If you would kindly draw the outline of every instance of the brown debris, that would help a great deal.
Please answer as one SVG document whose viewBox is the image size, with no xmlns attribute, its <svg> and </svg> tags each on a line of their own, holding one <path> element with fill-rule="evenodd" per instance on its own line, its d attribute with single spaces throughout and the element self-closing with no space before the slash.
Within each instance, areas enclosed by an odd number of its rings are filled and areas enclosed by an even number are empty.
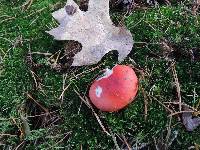
<svg viewBox="0 0 200 150">
<path fill-rule="evenodd" d="M 185 127 L 187 131 L 191 131 L 195 130 L 199 125 L 200 127 L 200 117 L 193 117 L 193 116 L 192 112 L 185 112 L 183 113 L 182 114 L 182 120 Z M 186 107 L 182 108 L 187 111 L 191 110 L 190 109 Z"/>
<path fill-rule="evenodd" d="M 194 0 L 192 10 L 193 15 L 197 15 L 197 12 L 199 8 L 200 4 L 200 0 Z"/>
</svg>

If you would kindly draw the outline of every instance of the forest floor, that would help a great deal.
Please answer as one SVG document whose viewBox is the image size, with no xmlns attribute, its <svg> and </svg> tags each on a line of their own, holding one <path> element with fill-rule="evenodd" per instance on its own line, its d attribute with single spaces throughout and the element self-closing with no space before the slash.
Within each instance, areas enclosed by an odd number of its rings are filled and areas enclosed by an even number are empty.
<svg viewBox="0 0 200 150">
<path fill-rule="evenodd" d="M 1 0 L 0 3 L 0 149 L 97 149 L 159 149 L 200 149 L 200 126 L 191 132 L 187 131 L 182 121 L 181 114 L 188 108 L 198 116 L 200 97 L 200 18 L 198 8 L 198 4 L 195 4 L 190 1 L 176 1 L 169 3 L 167 0 L 158 4 L 137 3 L 133 7 L 129 14 L 124 15 L 126 10 L 121 12 L 113 8 L 110 15 L 117 25 L 123 19 L 126 26 L 132 33 L 134 40 L 134 47 L 131 53 L 121 64 L 132 65 L 139 79 L 140 84 L 138 93 L 134 102 L 124 109 L 114 113 L 101 112 L 94 107 L 94 111 L 83 102 L 88 96 L 88 89 L 94 79 L 107 67 L 111 68 L 117 63 L 117 55 L 114 51 L 109 53 L 96 65 L 80 67 L 69 67 L 68 63 L 63 56 L 69 47 L 74 48 L 80 44 L 53 40 L 55 39 L 45 32 L 57 26 L 58 24 L 51 15 L 52 12 L 64 6 L 66 0 L 29 0 L 27 4 L 25 0 Z"/>
</svg>

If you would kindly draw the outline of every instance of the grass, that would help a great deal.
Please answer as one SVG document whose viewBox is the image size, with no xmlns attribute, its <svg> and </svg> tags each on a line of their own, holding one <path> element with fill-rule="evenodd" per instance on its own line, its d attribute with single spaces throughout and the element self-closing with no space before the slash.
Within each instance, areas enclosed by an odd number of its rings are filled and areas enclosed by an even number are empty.
<svg viewBox="0 0 200 150">
<path fill-rule="evenodd" d="M 101 70 L 108 66 L 111 67 L 117 62 L 115 53 L 108 53 L 98 65 L 70 69 L 67 73 L 62 74 L 52 69 L 48 63 L 47 58 L 42 55 L 33 55 L 33 62 L 43 64 L 31 73 L 32 68 L 28 62 L 27 57 L 29 51 L 33 52 L 54 53 L 59 50 L 63 51 L 64 44 L 55 40 L 44 32 L 57 25 L 50 13 L 64 5 L 65 1 L 52 0 L 34 1 L 29 9 L 23 11 L 21 8 L 23 1 L 15 1 L 1 0 L 0 5 L 0 55 L 2 59 L 0 63 L 0 146 L 4 149 L 14 149 L 18 147 L 25 149 L 68 149 L 108 149 L 112 149 L 116 147 L 115 138 L 105 135 L 91 110 L 85 105 L 74 91 L 75 88 L 82 96 L 87 95 L 88 87 Z M 167 132 L 169 136 L 169 141 L 174 138 L 173 132 L 178 134 L 169 149 L 185 149 L 196 144 L 200 145 L 200 127 L 192 132 L 187 132 L 178 117 L 174 115 L 170 123 L 169 113 L 164 106 L 164 102 L 174 101 L 177 99 L 170 59 L 176 59 L 176 69 L 181 89 L 182 101 L 191 106 L 195 107 L 199 101 L 199 97 L 189 96 L 194 94 L 194 89 L 199 96 L 200 63 L 199 59 L 192 61 L 189 53 L 191 50 L 199 47 L 200 40 L 199 15 L 194 15 L 187 9 L 191 9 L 190 4 L 186 3 L 176 4 L 169 6 L 150 7 L 147 9 L 135 9 L 132 14 L 125 19 L 126 25 L 133 34 L 135 43 L 132 52 L 122 64 L 132 64 L 137 69 L 136 72 L 140 80 L 140 88 L 136 100 L 126 108 L 116 113 L 107 113 L 95 110 L 106 129 L 115 136 L 117 142 L 120 147 L 125 143 L 123 137 L 133 146 L 140 145 L 146 143 L 150 149 L 155 149 L 155 144 L 160 145 L 159 141 L 163 138 L 165 143 L 167 143 Z M 159 44 L 162 39 L 167 39 L 176 49 L 176 53 L 169 57 L 165 55 L 166 51 Z M 69 84 L 69 88 L 65 91 L 63 103 L 59 98 L 63 90 L 63 78 L 65 77 L 65 87 Z M 148 100 L 148 106 L 147 119 L 145 120 L 144 100 Z M 39 85 L 35 86 L 34 77 Z"/>
</svg>

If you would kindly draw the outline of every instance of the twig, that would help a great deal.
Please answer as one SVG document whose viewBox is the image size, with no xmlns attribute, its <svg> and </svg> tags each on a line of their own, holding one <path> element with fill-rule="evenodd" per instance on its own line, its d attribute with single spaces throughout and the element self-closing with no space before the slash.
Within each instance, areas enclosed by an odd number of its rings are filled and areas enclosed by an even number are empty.
<svg viewBox="0 0 200 150">
<path fill-rule="evenodd" d="M 127 141 L 124 135 L 122 135 L 123 140 L 126 145 L 128 149 L 128 150 L 132 150 L 129 143 Z"/>
<path fill-rule="evenodd" d="M 47 56 L 51 56 L 52 54 L 53 53 L 48 53 L 36 52 L 32 52 L 29 54 L 35 54 Z"/>
<path fill-rule="evenodd" d="M 141 18 L 138 22 L 134 23 L 133 21 L 130 21 L 127 26 L 128 26 L 129 29 L 133 29 L 134 28 L 144 20 L 146 16 L 146 11 L 142 14 L 144 14 L 142 18 L 141 16 Z"/>
<path fill-rule="evenodd" d="M 50 56 L 48 59 L 49 60 L 50 60 L 57 55 L 57 56 L 60 55 L 61 51 L 60 50 Z"/>
<path fill-rule="evenodd" d="M 0 24 L 1 24 L 10 20 L 16 19 L 16 17 L 11 17 L 7 18 L 1 21 Z"/>
<path fill-rule="evenodd" d="M 100 68 L 102 66 L 99 65 L 97 66 L 92 68 L 84 71 L 78 74 L 76 74 L 76 76 L 73 77 L 78 78 L 81 76 L 85 74 L 87 74 L 95 70 Z"/>
<path fill-rule="evenodd" d="M 61 52 L 60 50 L 59 52 L 54 63 L 54 65 L 56 65 L 60 56 Z"/>
<path fill-rule="evenodd" d="M 171 2 L 169 0 L 165 0 L 165 2 L 169 5 L 171 5 Z"/>
<path fill-rule="evenodd" d="M 26 142 L 24 141 L 20 143 L 14 150 L 17 150 Z"/>
<path fill-rule="evenodd" d="M 0 137 L 4 136 L 17 137 L 18 135 L 5 134 L 0 134 Z"/>
<path fill-rule="evenodd" d="M 72 131 L 68 131 L 70 132 L 67 132 L 65 136 L 60 140 L 52 146 L 46 149 L 50 149 L 55 148 L 55 146 L 64 141 L 64 140 L 68 135 L 72 133 Z"/>
<path fill-rule="evenodd" d="M 116 150 L 121 150 L 118 144 L 115 136 L 112 132 L 111 130 L 110 132 L 111 136 L 116 148 Z"/>
<path fill-rule="evenodd" d="M 101 121 L 99 117 L 95 112 L 93 108 L 89 102 L 89 101 L 86 96 L 84 99 L 74 88 L 74 91 L 79 97 L 88 107 L 89 108 L 91 109 L 99 124 L 103 131 L 109 136 L 111 136 L 111 134 L 106 130 Z"/>
<path fill-rule="evenodd" d="M 182 111 L 182 102 L 181 93 L 180 86 L 177 74 L 175 66 L 175 64 L 172 64 L 172 71 L 175 82 L 177 92 L 178 96 L 177 94 L 179 102 L 179 111 Z"/>
<path fill-rule="evenodd" d="M 194 111 L 178 111 L 180 112 L 171 113 L 169 116 L 169 117 L 180 114 L 185 113 L 194 113 Z"/>
<path fill-rule="evenodd" d="M 29 9 L 33 2 L 33 0 L 28 0 L 21 6 L 23 9 L 24 10 L 28 10 Z"/>
<path fill-rule="evenodd" d="M 69 83 L 65 88 L 65 84 L 67 75 L 66 74 L 63 78 L 63 90 L 59 98 L 61 101 L 61 105 L 63 102 L 64 98 L 64 94 L 65 92 L 69 87 L 71 83 Z"/>
<path fill-rule="evenodd" d="M 31 73 L 35 83 L 35 87 L 38 88 L 38 83 L 36 77 L 37 76 L 31 69 L 30 71 Z"/>
<path fill-rule="evenodd" d="M 20 132 L 20 134 L 23 133 L 22 129 L 21 128 L 17 123 L 15 119 L 16 118 L 11 118 L 12 121 L 14 125 L 16 125 Z M 21 137 L 20 138 L 21 140 Z"/>
<path fill-rule="evenodd" d="M 27 116 L 27 118 L 31 118 L 44 116 L 52 114 L 59 111 L 60 110 L 56 110 L 51 112 L 46 113 L 42 113 L 37 115 L 31 116 Z"/>
<path fill-rule="evenodd" d="M 48 8 L 46 7 L 43 8 L 38 10 L 24 17 L 24 19 L 25 19 L 31 16 L 41 12 L 46 9 Z"/>
<path fill-rule="evenodd" d="M 27 94 L 28 98 L 30 98 L 32 100 L 40 107 L 47 113 L 49 113 L 48 109 L 47 109 L 44 107 L 39 103 L 28 93 Z"/>
<path fill-rule="evenodd" d="M 148 101 L 147 96 L 144 90 L 144 88 L 141 88 L 142 90 L 143 95 L 144 99 L 144 116 L 145 122 L 147 120 L 148 108 Z"/>
<path fill-rule="evenodd" d="M 80 150 L 83 150 L 82 143 L 80 146 Z"/>
<path fill-rule="evenodd" d="M 185 106 L 193 110 L 193 111 L 197 111 L 198 110 L 184 103 L 181 103 L 182 106 Z M 179 102 L 162 102 L 165 104 L 170 104 L 179 105 Z"/>
<path fill-rule="evenodd" d="M 60 110 L 56 110 L 51 112 L 46 113 L 42 113 L 37 115 L 31 116 L 25 116 L 28 118 L 33 118 L 43 116 L 45 116 L 59 111 Z M 20 120 L 20 118 L 9 118 L 1 119 L 0 117 L 0 121 L 6 121 L 15 120 L 13 119 L 17 120 L 15 119 Z"/>
<path fill-rule="evenodd" d="M 172 114 L 173 112 L 171 109 L 166 106 L 161 102 L 158 100 L 156 100 L 158 99 L 152 96 L 149 97 L 152 98 L 154 100 L 155 100 L 167 110 Z"/>
</svg>

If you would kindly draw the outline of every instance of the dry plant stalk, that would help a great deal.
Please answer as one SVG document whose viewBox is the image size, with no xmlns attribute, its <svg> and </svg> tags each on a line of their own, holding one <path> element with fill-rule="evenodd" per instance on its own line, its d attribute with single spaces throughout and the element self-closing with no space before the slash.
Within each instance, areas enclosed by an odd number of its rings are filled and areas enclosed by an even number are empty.
<svg viewBox="0 0 200 150">
<path fill-rule="evenodd" d="M 102 123 L 99 117 L 94 110 L 88 99 L 85 97 L 85 98 L 81 96 L 78 92 L 78 90 L 77 92 L 74 88 L 74 91 L 79 97 L 87 106 L 87 107 L 91 109 L 99 124 L 103 131 L 109 136 L 111 136 L 111 135 L 106 129 Z"/>
<path fill-rule="evenodd" d="M 179 111 L 182 111 L 182 103 L 181 92 L 180 85 L 177 74 L 175 66 L 175 64 L 172 64 L 172 71 L 175 82 L 177 93 L 178 98 L 179 102 Z"/>
</svg>

